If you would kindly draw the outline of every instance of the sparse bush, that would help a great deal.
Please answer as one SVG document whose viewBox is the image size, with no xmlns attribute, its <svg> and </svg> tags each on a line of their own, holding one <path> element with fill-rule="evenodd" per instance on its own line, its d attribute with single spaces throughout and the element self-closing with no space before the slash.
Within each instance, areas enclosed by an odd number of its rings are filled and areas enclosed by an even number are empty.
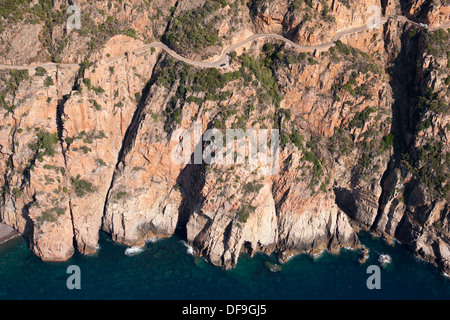
<svg viewBox="0 0 450 320">
<path fill-rule="evenodd" d="M 47 73 L 46 69 L 41 67 L 38 67 L 34 70 L 36 71 L 35 75 L 38 76 L 40 76 L 41 77 L 46 75 Z"/>
<path fill-rule="evenodd" d="M 134 38 L 136 38 L 137 33 L 135 29 L 129 28 L 131 29 L 127 29 L 124 33 L 124 35 Z"/>
<path fill-rule="evenodd" d="M 47 78 L 46 78 L 44 83 L 45 87 L 49 87 L 54 85 L 54 84 L 53 80 L 51 76 L 47 76 Z"/>
<path fill-rule="evenodd" d="M 79 175 L 75 178 L 71 177 L 71 183 L 74 189 L 76 195 L 80 198 L 84 197 L 86 194 L 91 193 L 95 191 L 95 189 L 91 183 L 85 180 L 80 179 L 80 175 Z"/>
<path fill-rule="evenodd" d="M 42 161 L 44 156 L 54 156 L 56 151 L 54 149 L 55 144 L 57 144 L 59 140 L 58 137 L 57 133 L 50 133 L 42 131 L 39 131 L 37 137 L 38 139 L 36 143 L 32 143 L 29 145 L 30 149 L 37 152 L 37 160 Z"/>
</svg>

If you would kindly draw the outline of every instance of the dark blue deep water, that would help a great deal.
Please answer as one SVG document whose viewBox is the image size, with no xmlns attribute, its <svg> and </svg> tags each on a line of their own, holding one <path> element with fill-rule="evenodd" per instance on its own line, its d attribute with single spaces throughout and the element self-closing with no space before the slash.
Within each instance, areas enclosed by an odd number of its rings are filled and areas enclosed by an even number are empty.
<svg viewBox="0 0 450 320">
<path fill-rule="evenodd" d="M 297 256 L 282 266 L 281 272 L 270 272 L 266 262 L 277 263 L 276 257 L 259 254 L 252 258 L 242 254 L 235 269 L 228 271 L 215 267 L 201 259 L 188 254 L 186 246 L 176 237 L 147 244 L 144 251 L 134 256 L 126 256 L 124 252 L 126 248 L 111 242 L 106 235 L 101 234 L 100 249 L 96 256 L 84 256 L 77 254 L 66 263 L 45 263 L 31 254 L 23 239 L 16 239 L 0 246 L 0 299 L 195 299 L 377 299 L 450 299 L 450 280 L 441 275 L 437 269 L 431 265 L 417 260 L 405 249 L 400 245 L 391 246 L 366 234 L 361 235 L 361 240 L 370 250 L 370 260 L 364 265 L 359 265 L 357 252 L 342 250 L 339 255 L 323 254 L 320 258 L 313 259 L 306 255 Z M 381 290 L 370 290 L 366 288 L 367 267 L 372 264 L 378 264 L 377 259 L 381 253 L 389 254 L 393 259 L 392 263 L 381 271 Z M 69 276 L 66 272 L 69 265 L 78 265 L 81 270 L 81 290 L 67 290 L 66 281 Z"/>
</svg>

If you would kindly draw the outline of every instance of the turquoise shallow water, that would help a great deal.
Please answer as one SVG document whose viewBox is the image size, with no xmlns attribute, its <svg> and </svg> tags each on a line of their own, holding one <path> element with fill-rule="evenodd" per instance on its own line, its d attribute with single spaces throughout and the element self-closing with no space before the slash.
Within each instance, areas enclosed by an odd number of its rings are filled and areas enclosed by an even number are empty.
<svg viewBox="0 0 450 320">
<path fill-rule="evenodd" d="M 281 272 L 272 272 L 266 267 L 266 262 L 278 263 L 274 256 L 259 254 L 252 258 L 242 255 L 235 270 L 225 271 L 187 253 L 187 247 L 176 237 L 147 244 L 143 252 L 134 256 L 126 256 L 124 252 L 126 248 L 111 242 L 106 235 L 101 234 L 100 249 L 97 255 L 88 257 L 77 254 L 66 263 L 44 263 L 30 253 L 25 242 L 21 239 L 14 240 L 0 247 L 0 299 L 233 299 L 420 299 L 450 299 L 450 279 L 443 277 L 433 265 L 418 261 L 400 245 L 390 246 L 368 235 L 361 235 L 361 240 L 370 250 L 370 257 L 368 263 L 362 266 L 358 262 L 357 252 L 342 250 L 339 255 L 324 254 L 319 258 L 313 259 L 306 255 L 296 256 L 283 266 Z M 377 259 L 381 253 L 389 254 L 393 259 L 393 263 L 381 271 L 381 290 L 369 290 L 366 286 L 367 277 L 366 270 L 369 265 L 378 264 Z M 66 282 L 68 276 L 66 272 L 68 265 L 78 265 L 81 269 L 81 290 L 72 291 L 67 289 Z"/>
</svg>

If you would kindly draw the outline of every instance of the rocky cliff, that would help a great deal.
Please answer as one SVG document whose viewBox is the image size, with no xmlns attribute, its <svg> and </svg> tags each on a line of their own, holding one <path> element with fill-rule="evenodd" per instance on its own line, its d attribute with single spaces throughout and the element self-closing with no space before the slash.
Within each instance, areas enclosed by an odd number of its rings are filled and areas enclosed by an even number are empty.
<svg viewBox="0 0 450 320">
<path fill-rule="evenodd" d="M 156 237 L 169 237 L 178 232 L 200 255 L 225 269 L 236 265 L 240 252 L 276 252 L 283 261 L 298 253 L 316 254 L 326 250 L 337 252 L 343 247 L 360 248 L 357 232 L 367 230 L 390 241 L 398 240 L 420 256 L 450 272 L 448 131 L 450 30 L 427 30 L 406 18 L 415 19 L 437 26 L 449 22 L 448 6 L 438 1 L 425 2 L 289 1 L 134 1 L 81 3 L 82 30 L 68 30 L 65 25 L 67 2 L 30 1 L 23 7 L 10 5 L 0 19 L 0 63 L 17 66 L 0 70 L 0 104 L 4 114 L 0 129 L 0 220 L 24 234 L 33 252 L 44 260 L 59 261 L 68 259 L 76 250 L 86 254 L 96 252 L 100 229 L 108 233 L 114 241 L 136 247 Z M 208 149 L 212 142 L 204 137 L 208 129 L 220 130 L 279 129 L 278 170 L 267 176 L 264 164 L 249 162 L 250 150 L 232 156 L 243 160 L 230 166 L 202 161 L 194 163 L 196 148 Z M 318 45 L 332 41 L 338 31 L 365 25 L 372 15 L 371 4 L 392 18 L 378 29 L 367 29 L 341 37 L 330 49 L 297 50 L 283 41 L 261 38 L 236 48 L 226 69 L 200 68 L 175 60 L 160 46 L 145 46 L 160 38 L 180 55 L 193 59 L 214 61 L 228 45 L 238 44 L 255 33 L 277 33 L 301 45 Z M 192 164 L 174 162 L 173 151 L 183 139 L 190 139 L 187 157 Z M 33 67 L 51 60 L 70 64 Z M 214 145 L 214 154 L 225 152 L 227 147 Z M 186 136 L 177 136 L 181 129 L 190 133 Z"/>
</svg>

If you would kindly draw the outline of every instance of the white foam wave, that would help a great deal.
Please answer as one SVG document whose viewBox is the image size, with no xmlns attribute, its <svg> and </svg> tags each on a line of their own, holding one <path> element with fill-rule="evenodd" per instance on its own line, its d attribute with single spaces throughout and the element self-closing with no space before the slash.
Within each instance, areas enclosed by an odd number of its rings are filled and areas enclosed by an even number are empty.
<svg viewBox="0 0 450 320">
<path fill-rule="evenodd" d="M 383 264 L 383 266 L 391 263 L 392 262 L 392 258 L 389 255 L 385 254 L 381 254 L 379 257 L 378 261 L 382 266 Z"/>
<path fill-rule="evenodd" d="M 135 246 L 134 247 L 130 247 L 125 250 L 125 255 L 129 256 L 133 256 L 138 254 L 144 251 L 144 249 L 143 247 Z"/>
<path fill-rule="evenodd" d="M 311 257 L 315 260 L 321 258 L 324 254 L 325 253 L 329 253 L 329 250 L 327 249 L 324 250 L 319 253 L 315 254 L 310 254 Z"/>
<path fill-rule="evenodd" d="M 285 264 L 291 260 L 297 255 L 294 254 L 292 254 L 290 255 L 286 257 L 285 256 L 285 261 L 282 260 L 280 256 L 278 259 L 279 264 L 283 264 L 281 265 Z"/>
<path fill-rule="evenodd" d="M 184 241 L 179 241 L 187 248 L 186 253 L 190 255 L 194 255 L 194 251 L 193 247 L 188 244 Z"/>
<path fill-rule="evenodd" d="M 417 256 L 414 256 L 415 261 L 418 262 L 428 262 L 423 258 L 422 257 L 415 255 Z"/>
</svg>

